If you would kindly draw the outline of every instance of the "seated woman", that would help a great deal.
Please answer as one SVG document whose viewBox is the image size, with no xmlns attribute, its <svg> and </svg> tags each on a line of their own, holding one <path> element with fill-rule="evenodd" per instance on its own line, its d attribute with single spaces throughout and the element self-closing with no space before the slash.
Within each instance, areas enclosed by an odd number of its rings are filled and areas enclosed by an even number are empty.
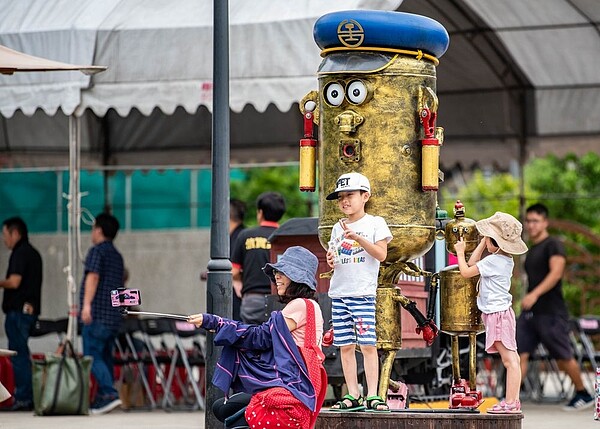
<svg viewBox="0 0 600 429">
<path fill-rule="evenodd" d="M 197 314 L 189 316 L 188 321 L 199 327 L 215 332 L 214 345 L 224 346 L 212 382 L 227 395 L 231 389 L 235 392 L 243 392 L 252 396 L 244 414 L 246 420 L 253 428 L 276 426 L 312 429 L 323 402 L 327 385 L 326 373 L 322 365 L 324 357 L 320 347 L 323 330 L 323 319 L 320 307 L 316 301 L 316 277 L 318 258 L 303 247 L 295 246 L 287 249 L 277 263 L 265 265 L 263 272 L 276 284 L 279 300 L 286 305 L 283 310 L 273 312 L 269 320 L 259 325 L 249 325 L 210 314 Z M 223 412 L 214 414 L 223 418 Z"/>
</svg>

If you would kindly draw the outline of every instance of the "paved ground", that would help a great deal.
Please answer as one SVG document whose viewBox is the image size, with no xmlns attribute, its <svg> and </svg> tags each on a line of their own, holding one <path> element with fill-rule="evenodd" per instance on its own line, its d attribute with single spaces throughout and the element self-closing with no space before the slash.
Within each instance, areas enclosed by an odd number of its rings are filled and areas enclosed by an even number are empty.
<svg viewBox="0 0 600 429">
<path fill-rule="evenodd" d="M 591 429 L 596 428 L 600 429 L 600 421 L 594 421 L 594 408 L 589 408 L 585 410 L 568 412 L 562 411 L 562 404 L 545 404 L 523 403 L 522 407 L 524 412 L 523 429 L 565 429 L 569 428 L 574 429 Z"/>
<path fill-rule="evenodd" d="M 204 429 L 204 412 L 165 412 L 161 410 L 155 410 L 150 412 L 134 411 L 126 412 L 117 410 L 109 414 L 101 416 L 36 417 L 28 413 L 0 413 L 0 429 L 115 429 L 119 428 L 132 429 Z M 587 429 L 600 428 L 600 421 L 593 421 L 593 408 L 575 412 L 563 412 L 560 404 L 545 404 L 523 403 L 524 418 L 522 428 L 527 429 Z"/>
</svg>

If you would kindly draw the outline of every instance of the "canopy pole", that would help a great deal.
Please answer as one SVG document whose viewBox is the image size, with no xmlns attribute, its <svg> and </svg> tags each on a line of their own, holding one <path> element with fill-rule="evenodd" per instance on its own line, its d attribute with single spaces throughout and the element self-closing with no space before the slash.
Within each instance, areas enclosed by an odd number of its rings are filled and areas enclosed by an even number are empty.
<svg viewBox="0 0 600 429">
<path fill-rule="evenodd" d="M 109 165 L 111 153 L 110 147 L 108 123 L 106 115 L 101 121 L 103 139 L 102 156 L 102 166 L 105 167 Z M 104 168 L 103 173 L 103 184 L 104 204 L 103 211 L 107 213 L 113 213 L 113 209 L 111 203 L 109 182 L 108 171 Z"/>
<path fill-rule="evenodd" d="M 68 219 L 68 264 L 65 270 L 67 276 L 68 306 L 68 320 L 67 337 L 71 342 L 75 351 L 77 350 L 78 297 L 77 296 L 77 281 L 80 272 L 79 261 L 80 229 L 81 204 L 80 185 L 80 119 L 73 114 L 69 116 L 69 189 L 67 197 Z"/>
<path fill-rule="evenodd" d="M 529 127 L 534 125 L 535 112 L 533 103 L 529 103 L 530 93 L 526 87 L 523 87 L 519 94 L 521 113 L 521 124 L 519 136 L 519 159 L 518 157 L 519 171 L 518 181 L 519 187 L 519 217 L 521 222 L 525 222 L 527 202 L 526 196 L 525 177 L 525 168 L 527 160 Z M 524 267 L 525 259 L 521 257 L 518 259 L 519 263 L 520 281 L 522 286 L 520 289 L 520 298 L 522 299 L 526 293 L 527 277 Z"/>
<path fill-rule="evenodd" d="M 214 9 L 213 82 L 212 151 L 212 187 L 210 260 L 208 264 L 207 289 L 207 312 L 232 317 L 232 284 L 231 263 L 229 259 L 229 175 L 230 141 L 229 108 L 229 43 L 228 0 L 213 0 Z M 224 425 L 217 420 L 212 411 L 212 403 L 224 395 L 212 383 L 214 372 L 221 350 L 213 344 L 214 334 L 208 333 L 207 338 L 206 375 L 206 396 L 205 429 L 220 429 Z"/>
</svg>

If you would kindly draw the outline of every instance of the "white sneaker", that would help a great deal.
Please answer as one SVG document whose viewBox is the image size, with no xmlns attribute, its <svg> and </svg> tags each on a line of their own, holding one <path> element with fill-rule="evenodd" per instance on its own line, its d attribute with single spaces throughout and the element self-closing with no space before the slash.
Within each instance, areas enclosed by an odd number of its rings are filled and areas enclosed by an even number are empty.
<svg viewBox="0 0 600 429">
<path fill-rule="evenodd" d="M 566 406 L 563 407 L 563 410 L 568 411 L 576 411 L 586 409 L 594 406 L 594 398 L 586 392 L 585 394 L 577 393 Z"/>
</svg>

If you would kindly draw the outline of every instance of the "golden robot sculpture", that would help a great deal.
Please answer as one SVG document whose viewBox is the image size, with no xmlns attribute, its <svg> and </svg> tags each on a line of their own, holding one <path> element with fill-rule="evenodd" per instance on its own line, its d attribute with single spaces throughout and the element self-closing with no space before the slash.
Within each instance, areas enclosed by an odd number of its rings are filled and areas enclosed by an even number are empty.
<svg viewBox="0 0 600 429">
<path fill-rule="evenodd" d="M 479 276 L 466 279 L 462 277 L 457 265 L 450 265 L 439 272 L 440 304 L 440 330 L 451 336 L 452 365 L 453 383 L 450 396 L 450 408 L 477 408 L 482 402 L 481 393 L 476 391 L 476 335 L 485 331 L 482 321 L 481 313 L 477 306 Z M 449 253 L 456 255 L 454 247 L 455 243 L 462 239 L 465 243 L 465 256 L 467 260 L 478 245 L 478 234 L 475 221 L 465 217 L 464 205 L 458 200 L 454 208 L 454 219 L 446 224 L 445 229 L 446 248 Z M 469 381 L 461 380 L 459 342 L 459 336 L 469 336 Z"/>
<path fill-rule="evenodd" d="M 419 28 L 431 25 L 444 41 L 443 53 L 447 47 L 447 34 L 441 25 L 428 18 L 396 12 L 348 11 L 326 15 L 332 33 L 328 35 L 321 17 L 315 25 L 315 39 L 321 47 L 323 60 L 318 70 L 319 90 L 308 93 L 299 104 L 305 119 L 305 137 L 301 142 L 301 189 L 309 190 L 315 186 L 313 157 L 318 159 L 319 219 L 319 238 L 323 247 L 327 248 L 332 228 L 340 216 L 336 201 L 328 201 L 324 198 L 335 188 L 337 178 L 344 173 L 358 172 L 370 179 L 372 194 L 366 207 L 367 212 L 385 219 L 393 235 L 388 247 L 387 259 L 381 265 L 378 281 L 376 316 L 377 348 L 384 354 L 378 391 L 381 397 L 386 398 L 393 363 L 397 352 L 402 346 L 400 305 L 414 316 L 429 345 L 437 333 L 437 327 L 417 310 L 415 303 L 403 296 L 397 285 L 399 275 L 403 273 L 416 276 L 429 275 L 409 261 L 423 256 L 434 244 L 438 184 L 441 174 L 438 167 L 443 130 L 435 127 L 438 103 L 436 92 L 436 72 L 437 58 L 418 49 L 400 49 L 392 45 L 398 40 L 393 33 L 399 31 L 398 37 L 410 33 L 404 27 L 416 17 Z M 310 119 L 319 126 L 318 144 L 313 140 Z M 386 42 L 372 36 L 388 31 L 392 40 Z M 385 28 L 391 20 L 396 20 L 397 28 Z M 376 40 L 377 46 L 369 45 L 369 40 Z"/>
</svg>

